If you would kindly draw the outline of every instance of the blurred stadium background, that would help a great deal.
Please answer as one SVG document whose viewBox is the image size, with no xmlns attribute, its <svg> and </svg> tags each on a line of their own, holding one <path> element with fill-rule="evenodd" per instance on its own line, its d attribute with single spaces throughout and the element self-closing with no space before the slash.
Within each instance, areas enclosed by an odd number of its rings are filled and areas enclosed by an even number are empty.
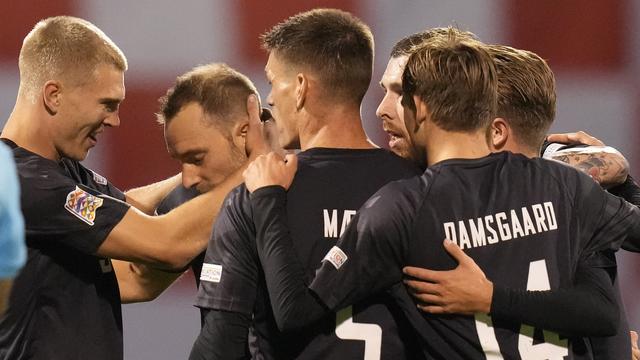
<svg viewBox="0 0 640 360">
<path fill-rule="evenodd" d="M 17 60 L 22 38 L 40 18 L 64 14 L 82 17 L 98 25 L 122 48 L 129 60 L 129 70 L 126 76 L 127 96 L 121 108 L 121 129 L 107 131 L 85 163 L 124 190 L 165 178 L 178 170 L 178 165 L 167 156 L 161 129 L 155 122 L 157 100 L 173 82 L 176 76 L 199 64 L 224 61 L 252 78 L 263 96 L 269 91 L 262 72 L 267 55 L 259 48 L 258 35 L 287 16 L 316 7 L 336 7 L 352 12 L 370 25 L 376 39 L 376 63 L 374 78 L 363 108 L 366 131 L 377 144 L 385 147 L 386 139 L 375 116 L 375 109 L 382 96 L 377 83 L 385 67 L 391 47 L 401 37 L 427 28 L 452 24 L 475 33 L 485 42 L 502 43 L 534 51 L 548 60 L 557 77 L 558 89 L 558 111 L 554 131 L 584 130 L 623 152 L 631 162 L 633 175 L 640 175 L 640 143 L 636 139 L 640 131 L 640 0 L 619 0 L 599 1 L 567 0 L 563 1 L 479 0 L 473 1 L 445 0 L 328 0 L 324 1 L 292 0 L 253 1 L 247 0 L 109 0 L 62 0 L 50 1 L 28 0 L 15 1 L 3 0 L 3 15 L 0 24 L 0 126 L 12 111 L 19 82 Z M 125 355 L 128 360 L 175 359 L 185 358 L 199 328 L 198 312 L 192 305 L 195 289 L 192 273 L 188 273 L 155 302 L 124 306 Z M 622 253 L 619 257 L 620 274 L 626 308 L 632 328 L 640 330 L 640 287 L 634 275 L 640 273 L 640 257 Z"/>
</svg>

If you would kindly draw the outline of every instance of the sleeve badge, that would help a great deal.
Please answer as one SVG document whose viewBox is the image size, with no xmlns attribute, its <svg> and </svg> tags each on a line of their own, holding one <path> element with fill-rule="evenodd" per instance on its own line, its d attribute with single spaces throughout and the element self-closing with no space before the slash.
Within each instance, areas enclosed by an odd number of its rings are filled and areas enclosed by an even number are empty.
<svg viewBox="0 0 640 360">
<path fill-rule="evenodd" d="M 102 206 L 104 199 L 89 193 L 76 186 L 75 190 L 71 191 L 66 197 L 65 208 L 72 214 L 91 226 L 93 227 L 96 216 L 96 212 L 99 207 Z"/>
</svg>

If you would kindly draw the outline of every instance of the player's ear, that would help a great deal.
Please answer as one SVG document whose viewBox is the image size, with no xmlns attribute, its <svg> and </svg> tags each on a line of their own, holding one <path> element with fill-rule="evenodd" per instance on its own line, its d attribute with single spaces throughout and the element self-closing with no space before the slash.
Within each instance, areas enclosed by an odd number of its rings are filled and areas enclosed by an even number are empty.
<svg viewBox="0 0 640 360">
<path fill-rule="evenodd" d="M 503 150 L 505 147 L 509 138 L 510 133 L 510 129 L 509 125 L 505 119 L 500 118 L 493 119 L 489 128 L 489 137 L 490 143 L 492 150 L 499 151 Z"/>
<path fill-rule="evenodd" d="M 55 115 L 59 110 L 60 105 L 62 100 L 62 86 L 60 82 L 54 80 L 50 80 L 45 83 L 42 88 L 43 92 L 42 94 L 43 98 L 43 104 L 45 108 L 50 115 Z"/>
<path fill-rule="evenodd" d="M 413 97 L 413 102 L 416 110 L 415 113 L 416 128 L 420 127 L 420 126 L 429 116 L 428 109 L 426 104 L 419 96 L 415 95 Z"/>
<path fill-rule="evenodd" d="M 307 76 L 303 73 L 298 73 L 296 77 L 296 110 L 301 110 L 304 105 L 306 98 L 307 93 L 309 84 L 309 80 Z"/>
<path fill-rule="evenodd" d="M 245 149 L 246 137 L 249 126 L 249 120 L 248 115 L 239 121 L 238 121 L 232 126 L 231 130 L 231 134 L 232 140 L 235 146 L 241 149 Z"/>
</svg>

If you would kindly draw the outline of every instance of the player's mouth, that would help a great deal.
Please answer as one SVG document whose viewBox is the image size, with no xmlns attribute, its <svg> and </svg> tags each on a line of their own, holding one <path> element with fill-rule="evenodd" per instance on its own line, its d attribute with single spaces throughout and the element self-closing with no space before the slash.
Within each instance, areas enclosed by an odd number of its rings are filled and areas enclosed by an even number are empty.
<svg viewBox="0 0 640 360">
<path fill-rule="evenodd" d="M 384 127 L 384 131 L 388 134 L 389 138 L 389 140 L 388 144 L 390 149 L 395 149 L 399 148 L 401 143 L 404 139 L 402 135 L 397 132 L 386 127 Z"/>
<path fill-rule="evenodd" d="M 90 141 L 91 146 L 95 146 L 96 145 L 98 141 L 97 137 L 98 137 L 99 132 L 93 132 L 88 135 L 89 143 Z"/>
</svg>

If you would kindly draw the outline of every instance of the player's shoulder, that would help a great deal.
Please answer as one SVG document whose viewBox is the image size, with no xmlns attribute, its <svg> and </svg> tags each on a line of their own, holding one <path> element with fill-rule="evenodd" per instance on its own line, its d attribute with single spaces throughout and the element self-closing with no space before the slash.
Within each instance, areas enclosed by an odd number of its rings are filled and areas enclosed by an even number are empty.
<svg viewBox="0 0 640 360">
<path fill-rule="evenodd" d="M 251 208 L 250 198 L 250 194 L 244 183 L 242 183 L 231 190 L 226 196 L 222 206 L 223 211 L 224 211 L 236 214 L 250 214 Z"/>
<path fill-rule="evenodd" d="M 363 209 L 377 208 L 383 211 L 393 211 L 397 209 L 401 209 L 416 208 L 421 203 L 425 196 L 428 189 L 429 181 L 429 177 L 424 175 L 418 176 L 414 176 L 389 182 L 381 188 L 364 204 Z"/>
</svg>

